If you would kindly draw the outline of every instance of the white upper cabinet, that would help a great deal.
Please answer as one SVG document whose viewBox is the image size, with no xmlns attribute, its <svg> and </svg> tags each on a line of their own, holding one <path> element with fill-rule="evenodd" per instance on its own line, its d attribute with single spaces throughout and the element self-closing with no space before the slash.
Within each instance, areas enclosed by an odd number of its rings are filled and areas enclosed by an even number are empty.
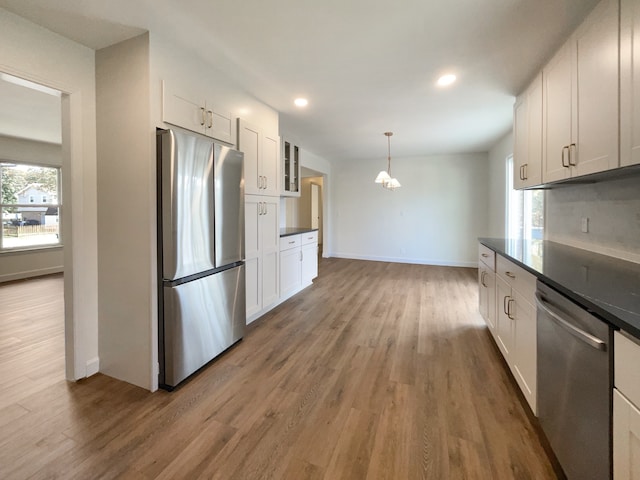
<svg viewBox="0 0 640 480">
<path fill-rule="evenodd" d="M 177 88 L 163 80 L 163 107 L 162 111 L 163 121 L 210 137 L 229 144 L 233 144 L 231 114 L 215 107 L 211 101 L 206 100 L 205 96 L 188 90 Z"/>
<path fill-rule="evenodd" d="M 279 172 L 279 136 L 271 134 L 264 134 L 262 129 L 239 118 L 238 123 L 238 135 L 237 148 L 244 153 L 244 162 L 245 194 L 253 194 L 273 196 L 279 196 L 278 176 Z"/>
<path fill-rule="evenodd" d="M 612 169 L 619 167 L 618 152 L 618 45 L 619 29 L 617 0 L 602 0 L 570 39 L 556 54 L 543 71 L 543 166 L 542 181 L 545 183 Z"/>
<path fill-rule="evenodd" d="M 301 195 L 300 188 L 300 147 L 294 144 L 290 140 L 283 139 L 282 146 L 282 159 L 281 163 L 282 167 L 282 188 L 281 195 L 298 197 Z"/>
<path fill-rule="evenodd" d="M 514 107 L 514 188 L 519 189 L 542 184 L 542 76 L 540 73 L 526 91 L 519 96 Z"/>
<path fill-rule="evenodd" d="M 620 131 L 620 157 L 621 167 L 640 163 L 640 0 L 621 0 L 620 65 L 620 106 L 621 110 Z"/>
<path fill-rule="evenodd" d="M 572 152 L 572 166 L 575 170 L 574 177 L 619 167 L 619 144 L 618 133 L 619 107 L 619 7 L 618 0 L 602 0 L 585 22 L 576 32 L 577 84 L 576 106 L 574 108 L 577 119 L 577 130 L 574 143 L 577 143 L 577 151 Z"/>
</svg>

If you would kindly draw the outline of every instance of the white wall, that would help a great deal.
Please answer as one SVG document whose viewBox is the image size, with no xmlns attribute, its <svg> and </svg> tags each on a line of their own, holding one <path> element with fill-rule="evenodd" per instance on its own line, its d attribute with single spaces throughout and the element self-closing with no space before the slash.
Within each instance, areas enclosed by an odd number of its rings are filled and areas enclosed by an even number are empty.
<svg viewBox="0 0 640 480">
<path fill-rule="evenodd" d="M 392 171 L 403 186 L 395 191 L 387 191 L 373 181 L 383 161 L 346 162 L 340 165 L 334 164 L 331 191 L 333 209 L 329 217 L 332 221 L 333 243 L 333 256 L 375 260 L 457 266 L 477 266 L 477 237 L 486 235 L 488 218 L 488 157 L 486 153 L 466 154 L 392 159 Z"/>
<path fill-rule="evenodd" d="M 61 272 L 63 271 L 63 247 L 48 247 L 43 249 L 18 252 L 1 252 L 0 257 L 0 283 L 8 281 Z M 4 136 L 0 135 L 0 159 L 16 162 L 34 163 L 59 167 L 62 166 L 62 149 L 61 145 Z"/>
<path fill-rule="evenodd" d="M 513 153 L 513 135 L 511 131 L 492 147 L 488 154 L 489 160 L 489 218 L 487 236 L 500 238 L 506 235 L 506 158 Z"/>
<path fill-rule="evenodd" d="M 110 376 L 150 389 L 152 374 L 152 306 L 156 291 L 150 280 L 150 273 L 156 267 L 150 253 L 156 241 L 151 225 L 155 220 L 155 188 L 155 167 L 151 160 L 155 153 L 151 143 L 149 80 L 149 36 L 145 34 L 96 52 L 98 180 L 99 284 L 99 338 L 101 371 Z"/>
<path fill-rule="evenodd" d="M 640 176 L 636 176 L 584 185 L 565 185 L 546 191 L 545 206 L 545 236 L 549 240 L 640 263 Z M 581 217 L 589 218 L 589 233 L 581 233 Z"/>
<path fill-rule="evenodd" d="M 65 201 L 65 213 L 63 226 L 65 279 L 65 323 L 67 371 L 67 379 L 78 379 L 97 372 L 98 363 L 97 282 L 96 185 L 95 92 L 94 51 L 25 20 L 0 8 L 0 70 L 66 92 L 62 99 L 63 133 L 63 194 Z"/>
</svg>

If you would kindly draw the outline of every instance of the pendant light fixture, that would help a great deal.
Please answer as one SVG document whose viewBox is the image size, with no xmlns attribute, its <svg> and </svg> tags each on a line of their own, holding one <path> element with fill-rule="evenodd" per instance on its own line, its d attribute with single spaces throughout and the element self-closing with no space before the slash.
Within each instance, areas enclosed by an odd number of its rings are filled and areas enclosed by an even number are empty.
<svg viewBox="0 0 640 480">
<path fill-rule="evenodd" d="M 386 171 L 381 171 L 375 179 L 375 183 L 380 183 L 385 188 L 391 190 L 401 187 L 401 185 L 397 179 L 391 177 L 391 167 L 390 144 L 390 138 L 393 134 L 393 132 L 385 132 L 384 135 L 387 136 L 388 142 L 388 167 Z"/>
</svg>

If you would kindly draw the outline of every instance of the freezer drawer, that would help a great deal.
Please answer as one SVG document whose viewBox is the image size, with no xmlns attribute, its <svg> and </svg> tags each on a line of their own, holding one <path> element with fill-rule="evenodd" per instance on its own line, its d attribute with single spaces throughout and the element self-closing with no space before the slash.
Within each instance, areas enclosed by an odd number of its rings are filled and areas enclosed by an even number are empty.
<svg viewBox="0 0 640 480">
<path fill-rule="evenodd" d="M 160 384 L 171 387 L 176 385 L 242 338 L 246 324 L 245 303 L 245 267 L 242 265 L 237 267 L 172 287 L 167 286 L 163 287 L 163 319 L 160 325 L 163 334 L 164 360 L 164 367 L 161 371 Z"/>
</svg>

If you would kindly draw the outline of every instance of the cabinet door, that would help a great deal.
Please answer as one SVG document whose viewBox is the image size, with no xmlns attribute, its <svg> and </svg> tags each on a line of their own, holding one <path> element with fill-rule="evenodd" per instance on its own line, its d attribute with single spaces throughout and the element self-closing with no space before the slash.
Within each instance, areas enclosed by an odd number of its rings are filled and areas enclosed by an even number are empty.
<svg viewBox="0 0 640 480">
<path fill-rule="evenodd" d="M 484 320 L 488 323 L 488 289 L 486 286 L 486 277 L 488 269 L 481 261 L 478 268 L 479 297 L 479 311 Z"/>
<path fill-rule="evenodd" d="M 485 288 L 487 291 L 487 300 L 486 315 L 485 319 L 490 329 L 491 333 L 495 336 L 496 324 L 496 277 L 495 272 L 488 268 L 487 268 L 484 280 Z"/>
<path fill-rule="evenodd" d="M 265 134 L 262 140 L 261 174 L 264 177 L 265 187 L 262 194 L 267 195 L 278 196 L 280 192 L 279 181 L 279 174 L 280 170 L 279 165 L 279 145 L 280 141 L 278 135 L 271 135 Z"/>
<path fill-rule="evenodd" d="M 244 167 L 245 189 L 245 194 L 261 194 L 264 183 L 261 176 L 259 166 L 259 161 L 262 147 L 261 142 L 261 132 L 259 128 L 241 119 L 238 119 L 237 138 L 238 136 L 237 148 L 244 153 Z"/>
<path fill-rule="evenodd" d="M 279 199 L 276 197 L 265 197 L 261 197 L 263 204 L 264 212 L 260 219 L 262 247 L 262 305 L 263 309 L 267 308 L 276 303 L 279 297 L 279 260 Z"/>
<path fill-rule="evenodd" d="M 301 282 L 303 286 L 311 283 L 313 279 L 317 277 L 318 265 L 318 246 L 316 242 L 302 245 L 301 254 Z"/>
<path fill-rule="evenodd" d="M 248 319 L 257 313 L 262 309 L 262 273 L 261 250 L 261 239 L 259 225 L 261 218 L 261 204 L 259 196 L 245 196 L 245 249 L 246 305 L 246 314 Z"/>
<path fill-rule="evenodd" d="M 300 247 L 290 249 L 280 252 L 280 286 L 281 296 L 285 297 L 299 289 L 301 282 L 301 257 L 302 253 Z"/>
<path fill-rule="evenodd" d="M 206 112 L 204 100 L 186 92 L 175 90 L 173 86 L 163 81 L 163 108 L 162 112 L 164 122 L 179 126 L 192 131 L 200 133 L 204 133 L 205 129 L 206 116 Z"/>
<path fill-rule="evenodd" d="M 514 188 L 519 189 L 542 184 L 542 107 L 543 103 L 542 92 L 542 75 L 539 74 L 523 94 L 518 98 L 514 107 Z"/>
<path fill-rule="evenodd" d="M 543 168 L 542 179 L 544 183 L 564 179 L 570 177 L 569 151 L 572 135 L 572 107 L 574 51 L 575 49 L 573 39 L 570 39 L 555 55 L 543 71 L 544 88 L 543 93 Z"/>
<path fill-rule="evenodd" d="M 619 167 L 618 152 L 618 127 L 619 113 L 618 106 L 619 94 L 618 89 L 619 73 L 619 43 L 618 0 L 602 0 L 576 32 L 577 87 L 576 102 L 574 109 L 577 120 L 577 132 L 574 132 L 576 151 L 572 153 L 573 177 L 612 169 Z"/>
<path fill-rule="evenodd" d="M 496 274 L 496 337 L 498 346 L 509 365 L 513 364 L 511 359 L 513 342 L 513 320 L 509 315 L 509 311 L 513 312 L 513 300 L 511 296 L 511 286 L 503 279 Z"/>
<path fill-rule="evenodd" d="M 524 167 L 527 163 L 528 151 L 528 127 L 527 98 L 526 93 L 518 97 L 514 106 L 514 123 L 513 130 L 514 140 L 513 163 L 513 173 L 514 177 L 513 184 L 515 189 L 520 189 L 525 186 Z"/>
<path fill-rule="evenodd" d="M 534 414 L 536 414 L 537 376 L 537 313 L 535 308 L 525 297 L 515 290 L 511 290 L 515 301 L 512 315 L 515 319 L 513 323 L 514 330 L 513 335 L 514 340 L 513 349 L 513 369 L 515 377 Z"/>
<path fill-rule="evenodd" d="M 542 125 L 543 121 L 542 116 L 543 99 L 542 76 L 539 75 L 526 92 L 527 100 L 527 138 L 528 136 L 526 163 L 523 167 L 523 173 L 524 181 L 523 186 L 527 187 L 542 184 Z"/>
<path fill-rule="evenodd" d="M 637 479 L 640 471 L 640 411 L 633 405 L 615 388 L 613 391 L 613 471 L 615 480 L 626 480 Z"/>
<path fill-rule="evenodd" d="M 620 156 L 621 166 L 625 166 L 640 163 L 640 3 L 636 0 L 621 0 L 620 63 L 620 106 L 621 110 L 620 129 Z"/>
<path fill-rule="evenodd" d="M 206 106 L 205 127 L 205 134 L 215 139 L 229 144 L 233 144 L 232 131 L 232 120 L 231 113 L 220 109 L 214 106 L 211 102 L 207 102 Z"/>
</svg>

